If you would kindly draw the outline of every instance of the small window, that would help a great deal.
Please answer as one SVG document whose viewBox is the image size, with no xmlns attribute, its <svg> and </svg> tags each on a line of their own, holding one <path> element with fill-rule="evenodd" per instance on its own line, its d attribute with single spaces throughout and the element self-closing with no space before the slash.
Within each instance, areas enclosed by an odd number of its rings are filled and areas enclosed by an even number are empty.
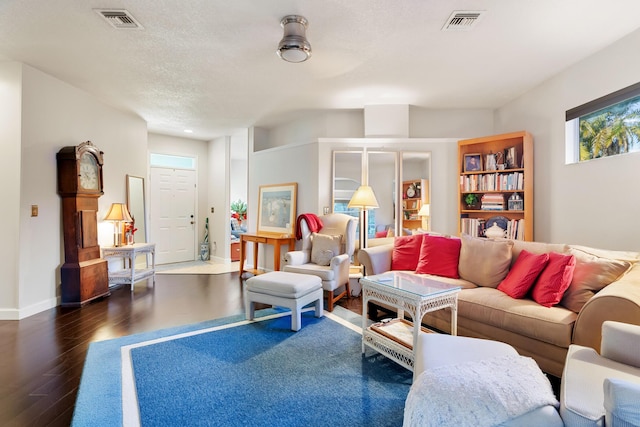
<svg viewBox="0 0 640 427">
<path fill-rule="evenodd" d="M 195 158 L 189 157 L 171 155 L 152 153 L 150 155 L 150 166 L 155 167 L 164 167 L 169 168 L 182 169 L 195 170 Z"/>
<path fill-rule="evenodd" d="M 575 163 L 593 159 L 640 151 L 640 83 L 639 83 L 575 108 L 566 112 L 566 123 L 567 163 Z"/>
</svg>

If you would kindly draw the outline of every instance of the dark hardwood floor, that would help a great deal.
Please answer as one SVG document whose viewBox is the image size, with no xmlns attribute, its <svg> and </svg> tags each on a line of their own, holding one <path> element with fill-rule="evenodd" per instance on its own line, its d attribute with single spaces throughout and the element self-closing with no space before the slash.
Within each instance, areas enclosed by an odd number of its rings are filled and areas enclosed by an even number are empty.
<svg viewBox="0 0 640 427">
<path fill-rule="evenodd" d="M 71 421 L 78 388 L 87 351 L 91 342 L 109 339 L 142 332 L 203 321 L 243 313 L 242 287 L 237 273 L 215 275 L 156 275 L 155 288 L 146 288 L 146 282 L 137 282 L 133 294 L 128 286 L 113 290 L 110 296 L 75 309 L 58 307 L 19 321 L 0 321 L 0 426 L 69 426 Z M 343 298 L 338 304 L 355 312 L 362 313 L 361 298 Z"/>
</svg>

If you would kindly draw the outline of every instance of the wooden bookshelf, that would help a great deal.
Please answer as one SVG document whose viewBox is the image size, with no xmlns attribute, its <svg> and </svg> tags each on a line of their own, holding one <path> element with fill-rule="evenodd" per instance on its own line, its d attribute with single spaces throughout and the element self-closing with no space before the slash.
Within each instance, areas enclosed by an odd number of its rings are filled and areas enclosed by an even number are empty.
<svg viewBox="0 0 640 427">
<path fill-rule="evenodd" d="M 533 197 L 533 138 L 528 132 L 523 131 L 458 141 L 459 176 L 458 191 L 458 234 L 466 233 L 483 237 L 484 226 L 498 222 L 501 226 L 506 223 L 511 234 L 507 237 L 533 241 L 534 212 Z M 470 193 L 477 196 L 478 202 L 470 208 L 465 200 Z M 474 161 L 480 159 L 479 165 Z M 500 200 L 504 200 L 502 208 Z M 493 162 L 488 156 L 493 156 Z"/>
</svg>

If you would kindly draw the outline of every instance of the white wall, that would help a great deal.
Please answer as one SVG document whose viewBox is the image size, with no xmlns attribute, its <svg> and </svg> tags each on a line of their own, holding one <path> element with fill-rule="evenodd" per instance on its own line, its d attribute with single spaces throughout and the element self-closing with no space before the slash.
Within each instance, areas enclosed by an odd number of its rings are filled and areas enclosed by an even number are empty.
<svg viewBox="0 0 640 427">
<path fill-rule="evenodd" d="M 10 203 L 13 192 L 20 191 L 19 203 L 14 205 L 20 212 L 13 218 L 5 218 L 3 225 L 10 240 L 15 232 L 18 240 L 10 245 L 16 258 L 10 263 L 11 256 L 2 256 L 2 275 L 11 278 L 16 271 L 18 276 L 12 280 L 3 280 L 0 285 L 0 319 L 22 318 L 57 305 L 59 296 L 60 267 L 64 262 L 61 211 L 61 200 L 57 193 L 57 176 L 56 153 L 63 147 L 90 140 L 104 152 L 104 196 L 99 198 L 98 237 L 100 245 L 110 245 L 112 241 L 112 226 L 101 221 L 112 202 L 126 201 L 125 174 L 144 176 L 146 169 L 146 154 L 147 134 L 146 123 L 139 117 L 116 110 L 96 100 L 84 92 L 27 65 L 3 64 L 0 68 L 3 74 L 10 73 L 12 85 L 18 84 L 16 69 L 21 71 L 21 110 L 15 110 L 16 99 L 0 98 L 0 108 L 8 108 L 16 123 L 21 123 L 21 136 L 12 131 L 7 154 L 12 166 L 1 171 L 7 182 L 13 182 L 16 190 L 7 190 L 6 199 Z M 39 205 L 39 217 L 31 217 L 31 205 Z"/>
<path fill-rule="evenodd" d="M 296 121 L 268 129 L 256 129 L 255 150 L 265 150 L 271 147 L 296 147 L 292 150 L 298 150 L 297 145 L 318 143 L 317 157 L 305 158 L 305 162 L 318 167 L 317 190 L 314 203 L 304 207 L 306 212 L 314 212 L 321 213 L 322 206 L 331 206 L 332 176 L 332 151 L 368 146 L 370 150 L 413 151 L 426 151 L 432 153 L 431 188 L 431 229 L 442 233 L 453 234 L 457 233 L 457 140 L 470 137 L 489 135 L 493 133 L 494 119 L 492 111 L 487 109 L 467 110 L 433 110 L 411 106 L 409 110 L 410 120 L 410 138 L 364 138 L 364 110 L 337 111 L 331 114 L 325 112 L 307 113 Z M 279 163 L 277 158 L 274 162 L 263 169 L 263 164 L 250 163 L 250 174 L 258 173 L 267 180 L 271 172 L 277 170 L 279 174 L 292 168 L 290 164 Z M 252 189 L 251 177 L 249 188 Z M 254 200 L 250 192 L 250 200 Z"/>
<path fill-rule="evenodd" d="M 426 138 L 448 138 L 455 137 L 461 139 L 478 137 L 492 134 L 494 126 L 493 110 L 489 109 L 456 109 L 438 110 L 412 106 L 410 107 L 409 114 L 410 137 L 415 138 L 421 137 Z"/>
<path fill-rule="evenodd" d="M 230 149 L 231 137 L 222 137 L 209 142 L 209 180 L 208 191 L 209 207 L 208 212 L 210 224 L 210 230 L 211 258 L 220 261 L 230 261 L 230 251 L 229 247 L 230 237 L 230 223 L 229 219 L 230 205 L 230 191 L 228 186 L 230 171 Z M 214 213 L 211 213 L 211 207 L 214 207 Z"/>
<path fill-rule="evenodd" d="M 20 247 L 21 188 L 20 181 L 21 154 L 22 96 L 22 65 L 14 62 L 0 62 L 0 145 L 2 152 L 0 159 L 0 181 L 5 183 L 1 193 L 4 206 L 0 211 L 0 222 L 3 226 L 3 243 L 0 247 L 0 273 L 2 277 L 0 281 L 0 319 L 15 319 L 19 317 L 19 303 L 18 299 L 19 283 L 19 252 L 15 249 Z"/>
<path fill-rule="evenodd" d="M 636 31 L 618 42 L 565 70 L 496 112 L 496 133 L 527 129 L 534 137 L 535 199 L 535 239 L 541 241 L 580 244 L 603 248 L 626 250 L 640 250 L 640 228 L 637 223 L 640 209 L 640 153 L 636 153 L 594 160 L 577 164 L 565 165 L 565 111 L 572 108 L 640 81 L 640 62 L 634 53 L 640 44 L 640 31 Z"/>
<path fill-rule="evenodd" d="M 264 185 L 281 184 L 293 182 L 297 182 L 297 214 L 305 212 L 312 212 L 317 213 L 321 211 L 318 202 L 318 180 L 317 143 L 303 144 L 295 144 L 284 147 L 278 147 L 253 153 L 253 144 L 250 138 L 249 168 L 250 172 L 248 199 L 248 231 L 253 232 L 257 231 L 258 198 L 259 186 Z M 260 268 L 273 269 L 273 248 L 265 245 L 260 245 L 258 263 Z M 248 265 L 252 265 L 252 245 L 247 245 Z M 281 251 L 283 258 L 285 250 Z"/>
</svg>

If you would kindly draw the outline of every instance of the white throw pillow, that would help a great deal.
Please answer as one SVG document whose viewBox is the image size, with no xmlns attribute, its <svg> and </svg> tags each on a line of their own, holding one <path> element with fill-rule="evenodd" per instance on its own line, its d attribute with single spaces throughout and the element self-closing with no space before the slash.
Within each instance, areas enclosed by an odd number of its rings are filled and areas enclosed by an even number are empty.
<svg viewBox="0 0 640 427">
<path fill-rule="evenodd" d="M 340 254 L 341 236 L 339 235 L 329 235 L 319 234 L 314 232 L 312 235 L 312 242 L 311 261 L 316 264 L 324 266 L 329 266 L 332 258 Z"/>
</svg>

